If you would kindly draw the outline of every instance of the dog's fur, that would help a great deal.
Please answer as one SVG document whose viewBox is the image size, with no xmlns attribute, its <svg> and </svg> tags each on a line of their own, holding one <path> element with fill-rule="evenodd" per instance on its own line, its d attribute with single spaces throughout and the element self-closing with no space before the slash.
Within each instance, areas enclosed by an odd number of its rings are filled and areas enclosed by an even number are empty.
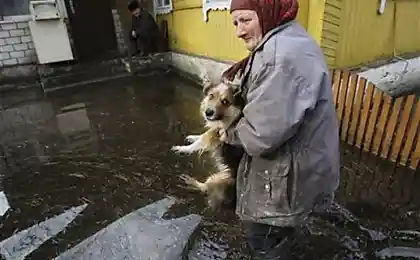
<svg viewBox="0 0 420 260">
<path fill-rule="evenodd" d="M 207 195 L 209 206 L 215 210 L 221 208 L 233 208 L 236 202 L 236 173 L 240 158 L 242 155 L 242 149 L 226 144 L 220 140 L 221 136 L 220 133 L 227 129 L 234 121 L 238 119 L 242 111 L 242 104 L 239 97 L 235 94 L 238 87 L 235 83 L 225 81 L 214 83 L 207 78 L 203 83 L 203 89 L 204 97 L 201 102 L 200 107 L 200 112 L 205 120 L 207 131 L 200 135 L 190 135 L 185 139 L 192 144 L 181 146 L 173 146 L 172 150 L 178 153 L 192 154 L 197 151 L 200 155 L 204 152 L 210 152 L 216 164 L 218 171 L 210 175 L 205 182 L 201 182 L 194 178 L 188 175 L 181 175 L 180 177 L 188 186 L 197 190 Z"/>
</svg>

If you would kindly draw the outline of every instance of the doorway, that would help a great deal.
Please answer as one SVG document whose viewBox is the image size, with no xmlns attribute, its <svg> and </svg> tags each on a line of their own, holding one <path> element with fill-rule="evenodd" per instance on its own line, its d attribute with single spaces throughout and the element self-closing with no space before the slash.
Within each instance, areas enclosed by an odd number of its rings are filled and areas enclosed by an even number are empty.
<svg viewBox="0 0 420 260">
<path fill-rule="evenodd" d="M 114 56 L 117 51 L 117 45 L 116 36 L 112 12 L 112 0 L 65 0 L 66 7 L 69 19 L 77 59 L 80 61 L 88 61 L 106 58 Z"/>
</svg>

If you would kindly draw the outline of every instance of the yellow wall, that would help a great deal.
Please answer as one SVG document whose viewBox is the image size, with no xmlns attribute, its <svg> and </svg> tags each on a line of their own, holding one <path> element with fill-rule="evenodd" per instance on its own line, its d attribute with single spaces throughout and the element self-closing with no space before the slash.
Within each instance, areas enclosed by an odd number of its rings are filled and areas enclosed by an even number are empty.
<svg viewBox="0 0 420 260">
<path fill-rule="evenodd" d="M 322 47 L 327 60 L 330 66 L 343 68 L 359 66 L 380 59 L 392 58 L 395 54 L 399 55 L 407 53 L 420 52 L 420 0 L 407 1 L 401 0 L 388 0 L 384 14 L 380 15 L 377 12 L 380 1 L 372 0 L 300 0 L 300 8 L 298 20 L 314 37 Z M 171 14 L 159 16 L 159 19 L 166 19 L 168 23 L 170 49 L 186 53 L 204 56 L 226 61 L 236 61 L 243 57 L 247 54 L 242 42 L 235 37 L 230 15 L 228 11 L 219 11 L 209 10 L 208 15 L 208 21 L 204 23 L 200 0 L 174 0 L 174 10 Z"/>
<path fill-rule="evenodd" d="M 340 19 L 338 41 L 338 45 L 335 51 L 336 59 L 334 63 L 335 67 L 352 67 L 375 61 L 375 60 L 393 57 L 395 49 L 395 54 L 411 53 L 420 51 L 420 1 L 404 1 L 400 0 L 394 1 L 388 0 L 384 14 L 380 15 L 377 13 L 378 5 L 378 1 L 374 0 L 332 0 L 341 3 Z"/>
<path fill-rule="evenodd" d="M 171 49 L 191 54 L 204 56 L 225 61 L 237 61 L 248 54 L 242 42 L 235 37 L 231 17 L 228 11 L 220 11 L 210 10 L 208 13 L 208 22 L 203 21 L 203 14 L 201 6 L 201 0 L 173 0 L 174 11 L 167 15 L 159 16 L 159 19 L 166 19 L 168 22 L 169 40 Z M 308 6 L 309 0 L 300 0 L 300 10 L 298 16 L 298 21 L 306 27 L 308 22 Z"/>
<path fill-rule="evenodd" d="M 321 40 L 320 39 L 322 49 L 323 49 L 328 65 L 333 66 L 335 65 L 338 46 L 339 45 L 340 29 L 342 2 L 341 0 L 326 0 L 325 3 L 324 14 L 322 19 Z"/>
</svg>

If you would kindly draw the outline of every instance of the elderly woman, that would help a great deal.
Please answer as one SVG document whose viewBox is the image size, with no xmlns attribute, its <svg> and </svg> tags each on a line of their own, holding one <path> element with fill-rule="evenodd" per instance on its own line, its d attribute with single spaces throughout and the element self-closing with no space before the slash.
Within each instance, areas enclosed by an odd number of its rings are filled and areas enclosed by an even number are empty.
<svg viewBox="0 0 420 260">
<path fill-rule="evenodd" d="M 327 66 L 322 52 L 318 45 L 295 19 L 298 11 L 298 0 L 232 0 L 230 9 L 237 36 L 244 41 L 246 47 L 250 52 L 249 56 L 225 71 L 224 77 L 231 80 L 237 75 L 242 77 L 241 94 L 245 101 L 242 117 L 225 132 L 221 134 L 221 140 L 229 144 L 241 147 L 245 151 L 239 166 L 237 180 L 237 197 L 236 213 L 245 224 L 249 247 L 255 259 L 290 259 L 284 247 L 292 237 L 296 226 L 304 224 L 309 214 L 316 209 L 323 209 L 318 205 L 328 205 L 339 183 L 340 157 L 338 127 Z"/>
</svg>

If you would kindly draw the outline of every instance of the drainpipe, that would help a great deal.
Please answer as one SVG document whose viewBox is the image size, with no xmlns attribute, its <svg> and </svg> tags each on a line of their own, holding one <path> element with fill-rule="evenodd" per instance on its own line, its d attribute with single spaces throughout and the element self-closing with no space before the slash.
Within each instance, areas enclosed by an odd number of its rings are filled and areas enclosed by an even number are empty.
<svg viewBox="0 0 420 260">
<path fill-rule="evenodd" d="M 382 15 L 384 12 L 386 5 L 386 1 L 388 0 L 380 0 L 380 6 L 378 10 L 378 13 Z"/>
</svg>

